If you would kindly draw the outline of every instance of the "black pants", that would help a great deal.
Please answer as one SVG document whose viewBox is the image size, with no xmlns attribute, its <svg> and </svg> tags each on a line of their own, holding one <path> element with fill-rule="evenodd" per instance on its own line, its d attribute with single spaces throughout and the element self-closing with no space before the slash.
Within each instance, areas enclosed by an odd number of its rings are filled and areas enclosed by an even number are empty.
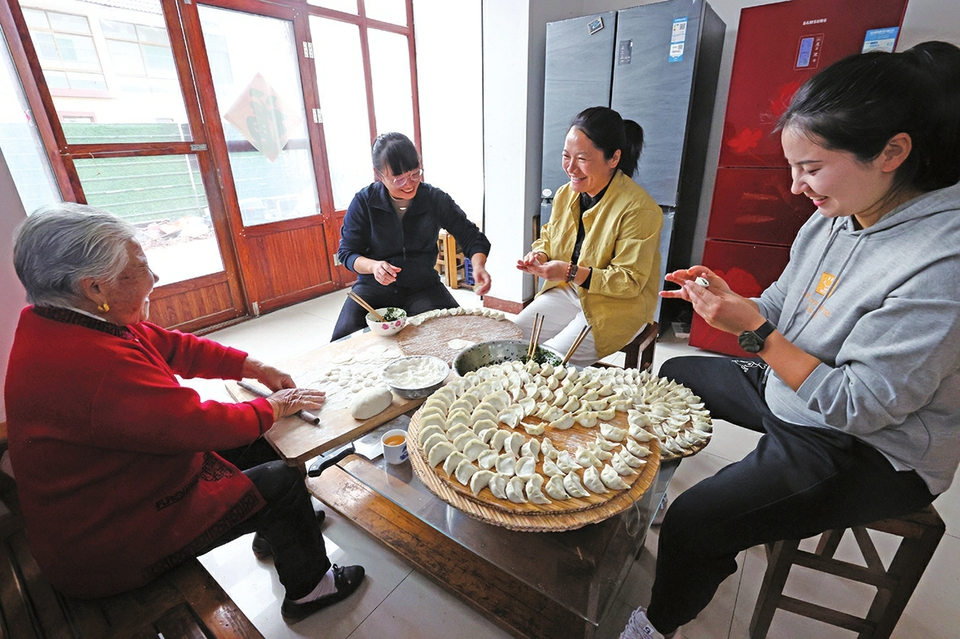
<svg viewBox="0 0 960 639">
<path fill-rule="evenodd" d="M 269 542 L 279 579 L 289 599 L 298 599 L 310 593 L 331 565 L 326 553 L 324 542 L 301 471 L 279 460 L 256 466 L 244 471 L 267 503 L 260 511 L 231 529 L 205 549 L 201 554 L 251 532 L 259 532 Z"/>
<path fill-rule="evenodd" d="M 357 281 L 351 289 L 374 308 L 393 307 L 403 308 L 410 317 L 431 310 L 450 308 L 455 308 L 459 306 L 449 291 L 437 278 L 435 284 L 429 285 L 422 289 L 411 289 L 395 285 L 383 286 L 376 282 Z M 348 297 L 344 303 L 330 341 L 339 339 L 367 326 L 365 318 L 367 311 Z"/>
<path fill-rule="evenodd" d="M 737 570 L 736 557 L 740 551 L 768 542 L 808 537 L 827 530 L 857 525 L 914 511 L 930 503 L 934 498 L 921 478 L 913 471 L 898 472 L 878 450 L 838 430 L 798 426 L 777 419 L 763 400 L 762 382 L 765 365 L 758 360 L 736 360 L 712 357 L 683 357 L 666 361 L 658 375 L 680 382 L 702 397 L 714 419 L 723 419 L 764 434 L 754 451 L 682 493 L 670 505 L 660 530 L 656 574 L 647 616 L 657 629 L 666 634 L 692 619 L 707 606 L 722 581 Z"/>
</svg>

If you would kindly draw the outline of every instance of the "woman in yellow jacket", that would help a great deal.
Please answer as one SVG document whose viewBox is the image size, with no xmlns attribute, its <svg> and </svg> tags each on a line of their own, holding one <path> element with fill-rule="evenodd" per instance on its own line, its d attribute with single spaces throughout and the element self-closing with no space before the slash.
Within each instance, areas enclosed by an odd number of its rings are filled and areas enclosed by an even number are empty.
<svg viewBox="0 0 960 639">
<path fill-rule="evenodd" d="M 518 269 L 546 280 L 537 297 L 516 319 L 528 340 L 537 312 L 545 317 L 540 342 L 565 354 L 585 325 L 593 328 L 569 362 L 583 367 L 621 349 L 653 319 L 660 285 L 659 238 L 663 220 L 662 210 L 645 190 L 631 179 L 637 168 L 643 141 L 642 127 L 630 120 L 623 120 L 617 112 L 605 107 L 590 107 L 576 116 L 566 136 L 562 162 L 570 182 L 557 190 L 550 219 L 528 253 L 517 265 Z"/>
</svg>

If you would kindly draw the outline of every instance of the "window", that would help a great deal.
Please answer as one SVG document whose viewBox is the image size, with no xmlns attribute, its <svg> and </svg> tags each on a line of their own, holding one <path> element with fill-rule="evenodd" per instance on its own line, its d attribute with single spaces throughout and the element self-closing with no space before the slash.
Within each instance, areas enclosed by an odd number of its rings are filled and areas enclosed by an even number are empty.
<svg viewBox="0 0 960 639">
<path fill-rule="evenodd" d="M 24 16 L 30 28 L 40 62 L 51 89 L 94 90 L 106 91 L 107 86 L 92 35 L 89 21 L 86 16 L 24 8 Z"/>
<path fill-rule="evenodd" d="M 147 25 L 101 19 L 101 25 L 112 64 L 123 91 L 143 91 L 157 93 L 172 93 L 177 90 L 175 64 L 165 30 Z"/>
</svg>

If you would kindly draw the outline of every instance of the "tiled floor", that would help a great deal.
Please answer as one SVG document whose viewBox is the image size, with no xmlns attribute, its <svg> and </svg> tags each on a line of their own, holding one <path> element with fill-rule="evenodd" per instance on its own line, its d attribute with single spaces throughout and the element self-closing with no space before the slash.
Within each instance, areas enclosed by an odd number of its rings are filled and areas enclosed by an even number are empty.
<svg viewBox="0 0 960 639">
<path fill-rule="evenodd" d="M 332 561 L 341 564 L 361 563 L 369 575 L 358 593 L 346 601 L 289 627 L 278 614 L 283 592 L 270 563 L 257 561 L 250 550 L 250 534 L 206 555 L 201 560 L 267 638 L 320 637 L 329 639 L 496 639 L 510 636 L 353 525 L 328 508 L 323 531 Z M 893 635 L 894 639 L 957 639 L 960 635 L 960 510 L 957 484 L 934 503 L 947 524 L 947 532 Z M 266 362 L 277 362 L 327 342 L 346 292 L 340 291 L 210 334 L 217 341 L 243 349 Z M 766 563 L 761 549 L 753 549 L 740 555 L 738 572 L 724 582 L 711 604 L 683 632 L 685 639 L 744 639 Z M 757 435 L 720 421 L 708 449 L 682 463 L 671 484 L 668 495 L 674 495 L 752 449 Z M 612 609 L 597 635 L 602 639 L 617 637 L 632 609 L 648 601 L 656 550 L 656 530 L 648 536 L 646 550 L 634 565 Z M 788 584 L 788 592 L 815 593 L 821 602 L 849 602 L 849 612 L 865 612 L 863 593 L 849 584 L 832 585 L 830 581 L 799 570 Z M 772 639 L 849 639 L 854 634 L 784 612 L 777 613 L 768 636 Z M 655 368 L 665 359 L 698 351 L 668 334 L 657 346 Z M 195 384 L 206 396 L 225 398 L 221 382 L 206 382 Z M 479 299 L 467 290 L 454 292 L 463 306 L 479 306 Z"/>
</svg>

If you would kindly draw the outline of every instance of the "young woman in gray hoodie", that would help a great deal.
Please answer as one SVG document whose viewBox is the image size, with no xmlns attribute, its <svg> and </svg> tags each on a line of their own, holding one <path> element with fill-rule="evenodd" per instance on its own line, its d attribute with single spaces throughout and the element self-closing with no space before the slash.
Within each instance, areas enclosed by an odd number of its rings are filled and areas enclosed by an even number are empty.
<svg viewBox="0 0 960 639">
<path fill-rule="evenodd" d="M 760 358 L 683 357 L 666 361 L 658 374 L 684 384 L 702 397 L 713 416 L 764 433 L 753 452 L 681 494 L 669 507 L 660 530 L 656 577 L 649 609 L 636 611 L 621 637 L 628 639 L 670 636 L 707 606 L 720 583 L 737 569 L 737 552 L 764 543 L 807 536 L 908 513 L 927 505 L 950 485 L 960 460 L 960 116 L 960 49 L 950 44 L 929 41 L 902 53 L 871 53 L 852 56 L 827 68 L 799 89 L 780 121 L 782 146 L 792 170 L 794 195 L 810 197 L 818 209 L 797 234 L 785 272 L 757 299 L 737 296 L 717 274 L 699 265 L 666 276 L 681 288 L 661 295 L 686 299 L 711 326 L 740 336 L 740 343 Z"/>
</svg>

